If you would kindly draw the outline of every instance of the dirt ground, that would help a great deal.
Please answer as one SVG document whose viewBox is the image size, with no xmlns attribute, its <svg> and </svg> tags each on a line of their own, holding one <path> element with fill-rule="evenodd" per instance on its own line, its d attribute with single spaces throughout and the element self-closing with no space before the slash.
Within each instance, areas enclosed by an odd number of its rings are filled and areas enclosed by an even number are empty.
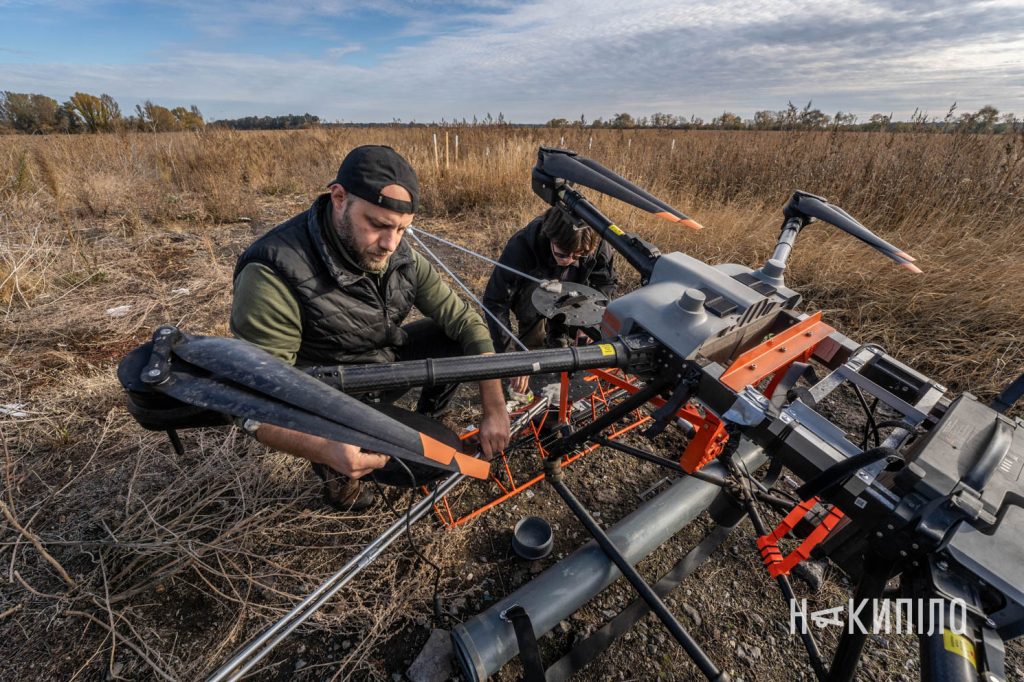
<svg viewBox="0 0 1024 682">
<path fill-rule="evenodd" d="M 111 263 L 68 295 L 7 313 L 2 403 L 23 405 L 0 418 L 3 435 L 5 522 L 0 550 L 0 679 L 202 679 L 250 637 L 275 620 L 397 518 L 385 503 L 358 517 L 334 512 L 320 500 L 318 480 L 303 462 L 264 449 L 229 427 L 182 433 L 186 454 L 175 456 L 163 434 L 143 432 L 124 411 L 114 372 L 119 359 L 161 323 L 174 322 L 192 333 L 225 334 L 232 264 L 245 243 L 305 205 L 303 197 L 291 197 L 263 210 L 264 219 L 199 227 L 188 224 L 137 234 L 102 224 L 79 236 Z M 434 574 L 402 540 L 260 664 L 253 680 L 401 680 L 430 634 Z M 446 530 L 432 517 L 412 528 L 413 542 L 443 569 L 439 592 L 448 615 L 445 628 L 469 618 L 579 547 L 588 537 L 551 489 L 542 483 L 459 529 Z M 736 679 L 778 681 L 813 678 L 798 640 L 788 634 L 789 608 L 757 559 L 753 528 L 744 521 L 707 564 L 675 591 L 667 602 L 713 658 Z M 567 484 L 608 526 L 636 507 L 639 495 L 667 476 L 659 467 L 600 449 L 568 469 Z M 580 680 L 694 679 L 697 669 L 650 614 L 581 675 Z M 547 662 L 592 631 L 634 598 L 622 579 L 540 640 Z M 919 674 L 915 641 L 897 636 L 871 638 L 860 680 L 912 680 Z M 553 524 L 556 542 L 551 557 L 529 564 L 510 553 L 511 527 L 525 515 L 541 515 Z M 703 517 L 642 562 L 641 571 L 651 580 L 665 572 L 710 526 Z M 852 586 L 831 567 L 819 592 L 796 579 L 797 596 L 819 609 L 844 604 Z M 1024 679 L 1022 647 L 1016 642 L 1009 647 L 1008 678 Z M 475 420 L 471 389 L 461 393 L 463 423 Z M 499 681 L 518 679 L 522 670 L 515 660 L 494 676 Z M 392 492 L 384 496 L 399 515 L 407 500 Z M 468 483 L 464 498 L 484 499 L 482 486 Z M 463 227 L 438 222 L 431 227 L 456 236 Z M 827 655 L 835 644 L 834 630 L 821 638 Z M 118 306 L 130 306 L 123 316 L 108 312 Z"/>
</svg>

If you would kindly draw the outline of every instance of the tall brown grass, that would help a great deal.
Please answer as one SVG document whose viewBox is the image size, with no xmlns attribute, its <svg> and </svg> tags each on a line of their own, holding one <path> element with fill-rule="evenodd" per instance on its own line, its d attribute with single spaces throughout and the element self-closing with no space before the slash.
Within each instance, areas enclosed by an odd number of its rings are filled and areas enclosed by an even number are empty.
<svg viewBox="0 0 1024 682">
<path fill-rule="evenodd" d="M 538 144 L 566 146 L 597 159 L 694 216 L 709 228 L 699 235 L 685 234 L 614 202 L 600 202 L 609 214 L 668 248 L 710 259 L 759 262 L 770 250 L 779 220 L 779 208 L 796 187 L 826 196 L 920 260 L 926 274 L 911 278 L 865 247 L 825 226 L 812 227 L 801 239 L 789 275 L 814 305 L 828 309 L 850 331 L 888 344 L 955 386 L 990 392 L 1008 375 L 1020 353 L 1017 331 L 1024 316 L 1024 300 L 1015 295 L 1024 229 L 1024 137 L 1018 135 L 665 131 L 380 128 L 248 133 L 215 130 L 203 133 L 25 137 L 0 137 L 0 206 L 7 235 L 0 273 L 0 304 L 27 306 L 42 292 L 54 293 L 97 275 L 95 252 L 84 242 L 97 229 L 126 236 L 190 225 L 230 224 L 249 219 L 267 225 L 302 207 L 334 174 L 340 159 L 353 145 L 370 142 L 390 144 L 408 156 L 419 171 L 424 191 L 422 220 L 472 225 L 471 245 L 494 254 L 510 232 L 542 208 L 529 189 L 529 173 Z"/>
<path fill-rule="evenodd" d="M 544 208 L 530 190 L 529 176 L 538 144 L 569 147 L 604 163 L 707 225 L 701 233 L 685 232 L 608 199 L 597 202 L 608 215 L 668 250 L 682 250 L 704 259 L 758 264 L 771 252 L 787 197 L 797 188 L 824 195 L 918 259 L 925 274 L 914 276 L 835 229 L 814 224 L 801 235 L 788 272 L 789 281 L 838 328 L 858 340 L 875 342 L 954 389 L 990 396 L 1024 368 L 1024 137 L 924 134 L 359 128 L 298 131 L 0 137 L 0 405 L 21 404 L 23 416 L 0 415 L 3 463 L 2 501 L 19 526 L 0 519 L 0 678 L 102 676 L 131 649 L 136 657 L 126 675 L 198 678 L 308 587 L 340 566 L 339 555 L 360 544 L 359 525 L 308 511 L 317 490 L 314 479 L 293 459 L 262 456 L 225 434 L 185 434 L 187 458 L 168 457 L 162 435 L 142 433 L 124 412 L 113 369 L 120 357 L 162 323 L 174 322 L 195 333 L 226 334 L 233 260 L 254 237 L 306 206 L 334 175 L 342 156 L 357 143 L 388 143 L 409 157 L 420 173 L 424 196 L 421 224 L 493 257 L 511 233 Z M 386 678 L 369 653 L 405 618 L 410 601 L 422 610 L 430 599 L 425 582 L 403 583 L 403 599 L 391 602 L 397 564 L 382 563 L 351 609 L 342 604 L 318 617 L 319 627 L 370 633 L 336 658 L 337 671 Z M 465 537 L 449 535 L 426 548 L 434 557 L 459 556 Z M 478 290 L 488 269 L 461 257 L 457 261 Z M 185 604 L 217 625 L 187 624 L 173 612 Z M 191 656 L 176 643 L 175 633 L 206 652 Z M 71 588 L 34 543 L 67 570 Z M 127 305 L 120 318 L 106 312 Z"/>
</svg>

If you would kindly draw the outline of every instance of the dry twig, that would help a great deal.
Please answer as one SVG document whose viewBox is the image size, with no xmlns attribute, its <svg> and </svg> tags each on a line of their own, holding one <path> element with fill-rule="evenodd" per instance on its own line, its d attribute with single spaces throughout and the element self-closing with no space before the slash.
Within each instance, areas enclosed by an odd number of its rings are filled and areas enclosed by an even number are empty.
<svg viewBox="0 0 1024 682">
<path fill-rule="evenodd" d="M 21 526 L 8 506 L 4 501 L 0 500 L 0 510 L 11 525 L 34 546 L 37 551 L 47 562 L 51 564 L 68 586 L 73 589 L 77 587 L 76 583 L 57 560 L 45 549 L 37 536 Z"/>
</svg>

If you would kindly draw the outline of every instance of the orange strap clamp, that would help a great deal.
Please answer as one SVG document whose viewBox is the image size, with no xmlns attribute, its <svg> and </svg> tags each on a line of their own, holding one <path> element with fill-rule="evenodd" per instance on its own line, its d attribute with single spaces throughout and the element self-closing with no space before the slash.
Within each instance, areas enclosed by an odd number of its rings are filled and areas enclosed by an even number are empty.
<svg viewBox="0 0 1024 682">
<path fill-rule="evenodd" d="M 792 569 L 802 561 L 809 558 L 811 552 L 831 531 L 845 515 L 837 506 L 833 506 L 827 515 L 822 521 L 793 552 L 783 558 L 777 543 L 798 524 L 811 510 L 820 499 L 816 497 L 799 503 L 770 534 L 757 538 L 757 545 L 760 550 L 763 561 L 771 576 L 788 575 Z"/>
</svg>

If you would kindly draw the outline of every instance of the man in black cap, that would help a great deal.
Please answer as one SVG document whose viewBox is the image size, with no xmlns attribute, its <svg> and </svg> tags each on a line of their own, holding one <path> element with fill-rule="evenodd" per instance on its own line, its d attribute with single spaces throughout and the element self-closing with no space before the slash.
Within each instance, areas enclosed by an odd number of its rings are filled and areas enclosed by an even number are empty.
<svg viewBox="0 0 1024 682">
<path fill-rule="evenodd" d="M 494 351 L 485 322 L 443 282 L 434 268 L 402 238 L 418 207 L 419 191 L 417 176 L 406 160 L 390 147 L 370 145 L 354 148 L 340 166 L 337 177 L 307 210 L 264 234 L 243 253 L 236 264 L 230 329 L 236 335 L 297 366 L 355 364 L 490 353 Z M 389 458 L 357 447 L 249 420 L 242 427 L 268 446 L 309 459 L 325 482 L 325 497 L 338 509 L 359 510 L 373 503 L 373 490 L 358 479 L 389 464 Z M 509 442 L 509 421 L 499 380 L 480 381 L 482 412 L 479 441 L 485 456 L 501 451 Z M 416 411 L 436 417 L 443 413 L 458 386 L 424 387 Z M 401 324 L 414 306 L 425 318 L 409 324 Z"/>
</svg>

